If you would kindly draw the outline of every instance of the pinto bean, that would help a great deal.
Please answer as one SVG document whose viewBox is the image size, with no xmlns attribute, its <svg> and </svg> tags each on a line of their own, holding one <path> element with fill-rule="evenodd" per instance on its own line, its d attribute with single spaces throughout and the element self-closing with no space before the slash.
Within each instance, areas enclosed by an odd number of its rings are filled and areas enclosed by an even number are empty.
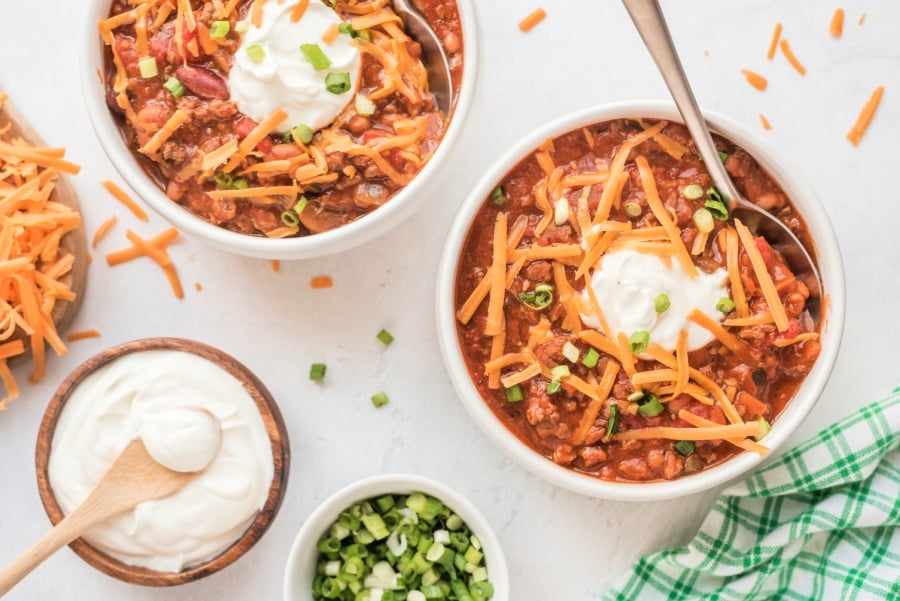
<svg viewBox="0 0 900 601">
<path fill-rule="evenodd" d="M 360 115 L 355 115 L 348 121 L 348 130 L 355 136 L 361 136 L 370 128 L 370 118 Z"/>
<path fill-rule="evenodd" d="M 176 69 L 176 75 L 185 87 L 193 93 L 198 96 L 205 99 L 214 99 L 225 100 L 229 99 L 230 95 L 227 85 L 221 77 L 213 72 L 203 68 L 190 65 L 183 65 Z"/>
<path fill-rule="evenodd" d="M 294 144 L 275 144 L 266 154 L 265 159 L 266 161 L 273 160 L 281 160 L 290 159 L 300 155 L 301 151 L 299 147 Z"/>
</svg>

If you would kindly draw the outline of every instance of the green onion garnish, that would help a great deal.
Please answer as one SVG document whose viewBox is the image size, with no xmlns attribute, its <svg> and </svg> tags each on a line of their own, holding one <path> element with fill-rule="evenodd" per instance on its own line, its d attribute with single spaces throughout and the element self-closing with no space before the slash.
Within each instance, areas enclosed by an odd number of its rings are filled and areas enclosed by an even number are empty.
<svg viewBox="0 0 900 601">
<path fill-rule="evenodd" d="M 141 58 L 138 63 L 140 74 L 142 78 L 147 79 L 155 77 L 158 75 L 158 65 L 155 57 L 152 56 Z"/>
<path fill-rule="evenodd" d="M 209 30 L 210 37 L 213 39 L 221 39 L 226 37 L 230 30 L 230 22 L 226 20 L 219 20 L 211 23 Z"/>
<path fill-rule="evenodd" d="M 265 58 L 266 54 L 262 46 L 258 44 L 254 44 L 246 48 L 247 55 L 251 62 L 258 64 L 262 62 Z"/>
<path fill-rule="evenodd" d="M 308 199 L 305 195 L 301 195 L 298 201 L 293 208 L 294 211 L 298 216 L 302 214 L 303 211 L 306 207 L 308 203 Z"/>
<path fill-rule="evenodd" d="M 181 97 L 186 93 L 186 89 L 182 83 L 177 78 L 173 76 L 168 79 L 163 85 L 176 99 Z"/>
<path fill-rule="evenodd" d="M 348 72 L 336 73 L 332 72 L 326 76 L 325 81 L 326 90 L 331 93 L 337 95 L 344 93 L 350 90 L 351 87 L 350 76 Z"/>
<path fill-rule="evenodd" d="M 728 208 L 724 200 L 718 190 L 714 187 L 710 187 L 707 191 L 707 199 L 704 205 L 711 213 L 715 218 L 721 221 L 727 220 L 729 215 Z"/>
<path fill-rule="evenodd" d="M 521 402 L 524 398 L 523 392 L 520 385 L 517 384 L 509 388 L 505 388 L 505 394 L 507 402 Z"/>
<path fill-rule="evenodd" d="M 498 185 L 491 193 L 490 198 L 493 203 L 497 206 L 504 206 L 508 200 L 503 187 Z"/>
<path fill-rule="evenodd" d="M 385 329 L 381 329 L 378 333 L 376 337 L 381 342 L 385 345 L 390 345 L 394 340 L 393 335 Z"/>
<path fill-rule="evenodd" d="M 718 151 L 718 153 L 720 160 L 724 163 L 726 160 L 728 156 L 728 154 L 726 152 L 722 151 Z"/>
<path fill-rule="evenodd" d="M 553 287 L 547 284 L 540 284 L 532 291 L 524 292 L 517 295 L 518 300 L 527 307 L 534 310 L 542 310 L 548 307 L 553 302 Z"/>
<path fill-rule="evenodd" d="M 571 375 L 570 368 L 566 365 L 559 365 L 552 368 L 550 373 L 553 380 L 560 380 Z"/>
<path fill-rule="evenodd" d="M 343 22 L 338 25 L 338 29 L 339 33 L 351 35 L 351 38 L 361 38 L 367 41 L 370 41 L 371 37 L 368 30 L 358 30 L 354 28 L 351 24 L 346 22 Z"/>
<path fill-rule="evenodd" d="M 647 348 L 650 338 L 649 332 L 645 331 L 637 331 L 630 336 L 628 341 L 630 350 L 633 354 L 638 354 L 644 352 Z"/>
<path fill-rule="evenodd" d="M 674 450 L 683 456 L 687 456 L 694 452 L 695 448 L 695 442 L 686 440 L 682 440 L 677 442 L 673 446 Z"/>
<path fill-rule="evenodd" d="M 642 208 L 640 204 L 635 202 L 626 202 L 624 206 L 624 210 L 628 216 L 633 218 L 638 217 L 642 214 Z"/>
<path fill-rule="evenodd" d="M 721 312 L 726 314 L 732 312 L 735 308 L 735 303 L 730 298 L 724 297 L 718 300 L 716 305 L 716 309 Z"/>
<path fill-rule="evenodd" d="M 371 401 L 376 408 L 379 408 L 385 405 L 389 402 L 388 396 L 383 391 L 377 393 L 371 397 Z"/>
<path fill-rule="evenodd" d="M 290 135 L 304 144 L 308 144 L 313 141 L 314 133 L 311 127 L 305 124 L 299 124 L 290 130 Z"/>
<path fill-rule="evenodd" d="M 639 406 L 638 410 L 644 417 L 655 417 L 664 411 L 664 407 L 655 394 L 651 393 L 646 393 L 637 401 Z"/>
<path fill-rule="evenodd" d="M 246 33 L 249 28 L 249 22 L 244 20 L 238 20 L 235 24 L 235 31 L 240 34 Z"/>
<path fill-rule="evenodd" d="M 244 178 L 238 178 L 233 181 L 232 186 L 235 189 L 249 189 L 249 182 Z"/>
<path fill-rule="evenodd" d="M 305 44 L 300 45 L 300 49 L 307 60 L 313 67 L 317 71 L 321 71 L 326 69 L 331 66 L 331 62 L 319 45 L 315 43 Z"/>
<path fill-rule="evenodd" d="M 710 233 L 714 228 L 714 220 L 711 212 L 705 208 L 700 208 L 693 214 L 693 220 L 699 231 L 703 233 Z"/>
<path fill-rule="evenodd" d="M 654 300 L 654 306 L 656 313 L 660 314 L 666 312 L 670 307 L 670 300 L 668 296 L 664 293 L 659 293 Z"/>
<path fill-rule="evenodd" d="M 596 367 L 599 361 L 600 355 L 598 351 L 592 347 L 589 347 L 584 356 L 582 360 L 582 365 L 590 369 Z"/>
<path fill-rule="evenodd" d="M 313 381 L 319 381 L 323 380 L 326 372 L 326 364 L 320 363 L 315 363 L 310 366 L 309 379 Z"/>
<path fill-rule="evenodd" d="M 760 417 L 758 421 L 759 421 L 761 427 L 760 434 L 753 438 L 758 441 L 763 439 L 771 430 L 771 426 L 767 420 L 763 417 Z"/>
<path fill-rule="evenodd" d="M 683 195 L 686 199 L 691 200 L 696 200 L 702 197 L 704 192 L 701 186 L 697 184 L 692 184 L 685 187 L 683 191 Z"/>
<path fill-rule="evenodd" d="M 559 392 L 561 388 L 561 382 L 557 380 L 553 380 L 547 384 L 546 389 L 547 394 L 555 394 Z"/>
<path fill-rule="evenodd" d="M 281 220 L 284 225 L 288 227 L 297 227 L 299 224 L 299 220 L 297 215 L 291 210 L 287 210 L 281 213 Z"/>
<path fill-rule="evenodd" d="M 615 430 L 617 426 L 619 410 L 617 404 L 612 403 L 609 408 L 610 415 L 605 435 L 604 440 L 608 441 L 611 437 Z"/>
<path fill-rule="evenodd" d="M 228 189 L 232 187 L 233 183 L 233 177 L 229 174 L 222 172 L 215 173 L 213 178 L 217 186 L 220 188 Z"/>
</svg>

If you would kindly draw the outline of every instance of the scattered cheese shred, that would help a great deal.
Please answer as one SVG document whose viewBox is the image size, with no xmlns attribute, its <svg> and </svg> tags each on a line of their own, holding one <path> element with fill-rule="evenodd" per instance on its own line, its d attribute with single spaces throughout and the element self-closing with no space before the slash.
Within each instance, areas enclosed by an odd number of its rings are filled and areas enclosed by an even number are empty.
<svg viewBox="0 0 900 601">
<path fill-rule="evenodd" d="M 503 307 L 505 296 L 505 280 L 507 251 L 506 247 L 507 235 L 507 213 L 499 212 L 496 218 L 494 228 L 490 288 L 487 320 L 485 327 L 485 335 L 492 336 L 498 335 L 503 328 Z"/>
<path fill-rule="evenodd" d="M 714 440 L 721 439 L 742 438 L 761 435 L 761 425 L 757 422 L 726 425 L 720 425 L 700 428 L 652 427 L 626 431 L 613 435 L 612 439 L 621 441 L 634 440 L 645 440 L 659 438 L 674 440 Z"/>
<path fill-rule="evenodd" d="M 859 26 L 862 26 L 866 18 L 867 14 L 866 12 L 862 12 L 857 22 Z"/>
<path fill-rule="evenodd" d="M 776 52 L 782 31 L 782 25 L 779 21 L 775 26 L 767 53 L 767 60 L 773 60 Z"/>
<path fill-rule="evenodd" d="M 542 8 L 537 8 L 520 21 L 518 25 L 519 29 L 523 32 L 528 32 L 546 18 L 546 11 Z"/>
<path fill-rule="evenodd" d="M 767 87 L 767 79 L 763 76 L 757 73 L 747 69 L 743 69 L 741 70 L 749 84 L 760 91 L 764 91 Z"/>
<path fill-rule="evenodd" d="M 865 134 L 880 104 L 884 91 L 884 86 L 880 86 L 875 89 L 866 103 L 860 112 L 855 123 L 846 136 L 846 139 L 850 141 L 853 146 L 857 146 Z"/>
<path fill-rule="evenodd" d="M 746 348 L 746 344 L 739 338 L 726 330 L 715 320 L 709 317 L 706 313 L 695 308 L 690 311 L 687 316 L 688 320 L 702 327 L 711 333 L 727 348 L 734 352 L 738 352 Z"/>
<path fill-rule="evenodd" d="M 576 445 L 582 444 L 589 431 L 593 426 L 606 399 L 608 398 L 620 369 L 619 365 L 613 361 L 609 361 L 606 366 L 600 382 L 597 387 L 595 397 L 590 402 L 583 415 L 578 428 L 573 435 L 572 442 Z"/>
<path fill-rule="evenodd" d="M 779 45 L 782 52 L 785 57 L 791 65 L 801 76 L 805 76 L 806 72 L 806 69 L 793 52 L 787 39 L 781 39 Z"/>
<path fill-rule="evenodd" d="M 682 329 L 679 333 L 676 345 L 677 375 L 678 375 L 672 395 L 677 396 L 683 393 L 686 389 L 689 383 L 690 369 L 688 351 L 687 345 L 688 333 L 687 329 Z"/>
<path fill-rule="evenodd" d="M 178 108 L 169 118 L 166 122 L 138 151 L 146 155 L 152 154 L 158 151 L 167 140 L 174 134 L 176 130 L 190 118 L 190 114 Z"/>
<path fill-rule="evenodd" d="M 722 323 L 729 327 L 747 327 L 775 323 L 770 312 L 767 311 L 757 315 L 741 318 L 735 318 L 727 319 Z"/>
<path fill-rule="evenodd" d="M 290 17 L 292 22 L 298 22 L 303 16 L 309 5 L 309 0 L 299 0 L 292 10 Z M 262 1 L 257 3 L 262 4 Z"/>
<path fill-rule="evenodd" d="M 104 221 L 96 230 L 92 240 L 92 247 L 96 249 L 100 242 L 117 222 L 117 215 L 112 215 Z"/>
<path fill-rule="evenodd" d="M 759 118 L 763 128 L 768 131 L 772 129 L 772 126 L 768 119 L 761 113 L 760 112 L 759 117 Z"/>
<path fill-rule="evenodd" d="M 333 280 L 331 276 L 325 275 L 323 276 L 318 276 L 311 278 L 310 283 L 310 288 L 315 289 L 320 289 L 329 288 L 333 287 Z"/>
<path fill-rule="evenodd" d="M 132 247 L 108 254 L 106 258 L 108 266 L 115 266 L 125 262 L 133 260 L 145 254 L 137 246 Z M 151 245 L 162 250 L 177 239 L 179 235 L 178 230 L 174 227 L 166 230 L 155 237 L 147 241 Z"/>
<path fill-rule="evenodd" d="M 337 23 L 332 23 L 325 31 L 322 35 L 321 38 L 324 43 L 330 45 L 336 40 L 339 34 L 339 27 Z"/>
<path fill-rule="evenodd" d="M 541 367 L 538 363 L 534 363 L 520 371 L 505 377 L 501 377 L 501 383 L 505 388 L 509 388 L 532 378 L 541 373 Z"/>
<path fill-rule="evenodd" d="M 780 338 L 775 340 L 773 344 L 777 347 L 784 347 L 805 341 L 818 339 L 819 334 L 814 332 L 809 332 L 805 333 L 802 333 L 790 339 Z"/>
<path fill-rule="evenodd" d="M 784 307 L 759 250 L 749 230 L 741 221 L 736 219 L 735 227 L 756 275 L 761 289 L 771 312 L 777 328 L 782 332 L 788 328 L 789 322 Z"/>
<path fill-rule="evenodd" d="M 844 19 L 845 14 L 843 8 L 837 8 L 834 12 L 829 27 L 829 31 L 832 36 L 836 38 L 841 37 L 843 29 Z"/>
<path fill-rule="evenodd" d="M 698 428 L 721 428 L 721 425 L 696 415 L 686 410 L 679 411 L 679 418 Z M 746 438 L 725 438 L 728 442 L 746 450 L 754 451 L 764 457 L 769 451 L 768 448 L 756 442 Z"/>
<path fill-rule="evenodd" d="M 136 217 L 142 221 L 147 222 L 149 218 L 146 213 L 128 194 L 112 181 L 107 180 L 102 182 L 103 187 L 115 198 L 133 213 Z"/>
<path fill-rule="evenodd" d="M 111 267 L 126 261 L 145 256 L 157 263 L 162 269 L 176 298 L 183 299 L 183 290 L 174 265 L 165 247 L 178 237 L 178 231 L 174 228 L 170 228 L 149 241 L 144 239 L 131 230 L 126 230 L 126 237 L 132 242 L 133 247 L 107 255 L 107 262 Z"/>
<path fill-rule="evenodd" d="M 92 338 L 97 338 L 101 337 L 101 333 L 95 329 L 90 329 L 71 333 L 65 338 L 69 342 L 74 342 L 85 339 Z"/>
</svg>

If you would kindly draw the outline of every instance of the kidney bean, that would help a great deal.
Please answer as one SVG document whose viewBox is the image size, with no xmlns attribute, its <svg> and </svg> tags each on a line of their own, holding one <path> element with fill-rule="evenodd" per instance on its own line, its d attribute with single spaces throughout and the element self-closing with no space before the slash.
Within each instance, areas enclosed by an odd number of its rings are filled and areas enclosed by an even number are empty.
<svg viewBox="0 0 900 601">
<path fill-rule="evenodd" d="M 216 99 L 225 100 L 229 99 L 230 95 L 227 85 L 223 79 L 218 75 L 204 68 L 190 65 L 183 65 L 176 69 L 176 76 L 186 88 L 199 97 L 206 99 Z"/>
</svg>

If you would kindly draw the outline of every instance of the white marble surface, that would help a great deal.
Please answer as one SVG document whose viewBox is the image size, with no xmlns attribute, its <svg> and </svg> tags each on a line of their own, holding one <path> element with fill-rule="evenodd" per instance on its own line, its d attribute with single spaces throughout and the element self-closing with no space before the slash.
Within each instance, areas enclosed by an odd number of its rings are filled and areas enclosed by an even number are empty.
<svg viewBox="0 0 900 601">
<path fill-rule="evenodd" d="M 328 259 L 286 264 L 275 274 L 267 262 L 225 256 L 186 239 L 171 249 L 187 291 L 184 301 L 173 299 L 158 268 L 144 261 L 109 269 L 101 256 L 125 245 L 125 226 L 150 236 L 167 225 L 154 215 L 149 224 L 138 223 L 100 188 L 101 179 L 119 179 L 93 136 L 84 110 L 77 73 L 82 3 L 57 0 L 6 1 L 0 53 L 4 58 L 0 82 L 51 145 L 65 145 L 84 169 L 73 181 L 80 194 L 89 233 L 114 211 L 121 219 L 91 267 L 84 307 L 73 329 L 99 328 L 104 337 L 72 344 L 68 356 L 50 359 L 47 376 L 38 386 L 26 385 L 28 367 L 15 368 L 24 393 L 0 419 L 0 564 L 11 559 L 49 528 L 36 491 L 33 464 L 35 435 L 46 403 L 61 379 L 82 360 L 113 344 L 145 336 L 169 335 L 196 338 L 233 354 L 253 369 L 278 398 L 290 431 L 294 459 L 285 503 L 270 532 L 243 560 L 203 581 L 166 591 L 130 586 L 95 572 L 67 549 L 57 554 L 7 597 L 12 601 L 55 599 L 217 600 L 222 599 L 280 599 L 283 563 L 295 531 L 318 503 L 341 486 L 368 475 L 390 471 L 416 472 L 443 480 L 467 495 L 493 522 L 509 560 L 514 601 L 582 599 L 605 588 L 638 554 L 687 541 L 712 501 L 713 493 L 648 505 L 614 503 L 577 496 L 546 484 L 506 459 L 479 431 L 459 404 L 443 369 L 434 333 L 432 276 L 452 214 L 485 163 L 532 127 L 571 109 L 634 98 L 666 99 L 665 89 L 618 2 L 589 0 L 543 1 L 549 18 L 526 36 L 515 25 L 539 2 L 477 1 L 482 47 L 478 96 L 453 160 L 415 217 L 400 229 L 364 247 Z M 702 104 L 743 121 L 789 156 L 813 184 L 833 220 L 845 258 L 848 292 L 846 333 L 837 366 L 821 400 L 793 441 L 798 441 L 900 383 L 897 301 L 900 297 L 896 139 L 900 139 L 900 47 L 896 35 L 900 4 L 890 0 L 848 1 L 844 38 L 835 41 L 827 33 L 833 5 L 798 1 L 665 1 L 674 36 Z M 881 83 L 887 87 L 879 114 L 861 145 L 855 149 L 843 138 L 872 89 Z M 778 20 L 810 73 L 800 78 L 781 57 L 770 63 L 764 56 L 774 23 Z M 769 90 L 759 93 L 744 82 L 739 69 L 751 68 L 769 77 Z M 325 385 L 309 383 L 306 370 L 314 360 L 329 364 Z M 329 273 L 336 281 L 332 290 L 310 291 L 309 277 Z M 385 349 L 373 336 L 383 326 L 395 334 L 397 342 Z M 385 389 L 391 404 L 375 411 L 368 396 Z M 758 112 L 764 112 L 775 128 L 767 133 L 758 125 Z M 855 22 L 862 10 L 869 14 L 862 27 Z"/>
</svg>

